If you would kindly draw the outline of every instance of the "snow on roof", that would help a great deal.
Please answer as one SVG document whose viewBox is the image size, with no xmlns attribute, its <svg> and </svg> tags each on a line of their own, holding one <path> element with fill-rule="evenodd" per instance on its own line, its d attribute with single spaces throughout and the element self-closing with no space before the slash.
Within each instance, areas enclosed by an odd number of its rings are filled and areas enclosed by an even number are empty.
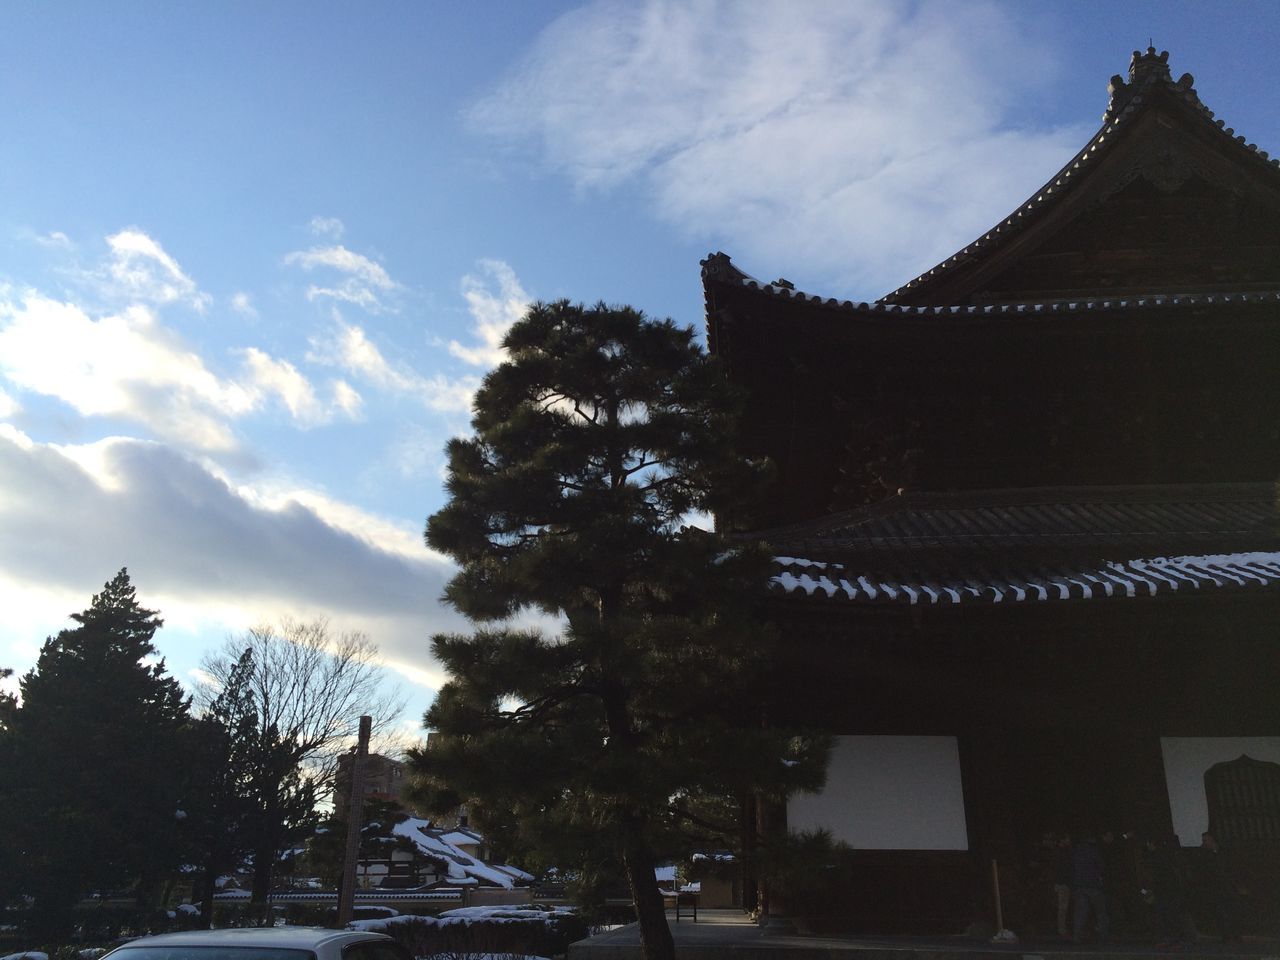
<svg viewBox="0 0 1280 960">
<path fill-rule="evenodd" d="M 473 845 L 483 843 L 483 836 L 468 829 L 462 828 L 458 828 L 441 834 L 440 839 L 447 843 L 457 846 L 462 844 Z"/>
<path fill-rule="evenodd" d="M 880 592 L 895 601 L 901 591 L 910 605 L 925 602 L 933 604 L 980 600 L 988 602 L 1149 596 L 1181 589 L 1199 590 L 1205 587 L 1250 587 L 1280 583 L 1280 552 L 1250 551 L 1237 553 L 1161 557 L 1103 562 L 1092 566 L 1058 570 L 1040 577 L 1028 574 L 1026 578 L 993 577 L 982 582 L 966 580 L 943 584 L 870 582 L 863 576 L 845 571 L 842 564 L 818 564 L 792 557 L 774 558 L 780 566 L 832 570 L 831 576 L 796 575 L 787 570 L 771 578 L 771 583 L 785 593 L 862 601 L 875 600 Z"/>
<path fill-rule="evenodd" d="M 451 881 L 461 883 L 468 880 L 481 881 L 509 889 L 514 886 L 514 877 L 498 869 L 494 868 L 467 854 L 445 838 L 456 831 L 445 832 L 431 828 L 429 820 L 410 817 L 392 827 L 393 835 L 410 839 L 425 855 L 445 861 L 447 874 Z"/>
<path fill-rule="evenodd" d="M 494 868 L 509 874 L 517 880 L 532 882 L 536 879 L 533 875 L 514 866 L 506 864 L 491 864 Z"/>
</svg>

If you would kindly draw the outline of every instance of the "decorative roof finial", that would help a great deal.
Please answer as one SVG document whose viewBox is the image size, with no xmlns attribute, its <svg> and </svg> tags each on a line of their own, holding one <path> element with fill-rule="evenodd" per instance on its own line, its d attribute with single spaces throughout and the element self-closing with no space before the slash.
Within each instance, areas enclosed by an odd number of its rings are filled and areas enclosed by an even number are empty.
<svg viewBox="0 0 1280 960">
<path fill-rule="evenodd" d="M 1131 57 L 1127 83 L 1121 75 L 1112 76 L 1108 86 L 1109 99 L 1104 121 L 1113 120 L 1141 89 L 1157 82 L 1173 82 L 1168 65 L 1168 51 L 1157 52 L 1153 45 L 1149 45 L 1145 53 L 1135 50 Z M 1178 83 L 1190 90 L 1192 79 L 1188 73 Z"/>
<path fill-rule="evenodd" d="M 1167 62 L 1169 54 L 1166 50 L 1157 54 L 1155 47 L 1150 45 L 1145 53 L 1134 51 L 1130 62 L 1129 73 L 1130 83 L 1145 83 L 1154 80 L 1172 80 Z"/>
</svg>

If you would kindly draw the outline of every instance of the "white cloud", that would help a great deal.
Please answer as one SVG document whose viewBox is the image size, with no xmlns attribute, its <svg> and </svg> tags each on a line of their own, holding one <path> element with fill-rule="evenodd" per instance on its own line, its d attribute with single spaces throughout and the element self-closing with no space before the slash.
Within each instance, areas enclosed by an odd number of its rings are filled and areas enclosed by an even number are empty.
<svg viewBox="0 0 1280 960">
<path fill-rule="evenodd" d="M 221 689 L 221 682 L 214 675 L 199 667 L 189 669 L 186 673 L 187 681 L 185 685 L 189 688 L 205 688 L 217 690 Z"/>
<path fill-rule="evenodd" d="M 0 389 L 0 419 L 7 419 L 19 412 L 21 408 L 17 401 L 2 389 Z"/>
<path fill-rule="evenodd" d="M 175 259 L 166 252 L 158 242 L 140 230 L 127 229 L 106 238 L 112 255 L 105 268 L 105 275 L 109 291 L 133 301 L 162 305 L 178 302 L 185 302 L 202 312 L 210 302 L 210 296 L 199 291 L 195 282 L 185 274 Z"/>
<path fill-rule="evenodd" d="M 1001 6 L 985 3 L 902 3 L 891 0 L 810 2 L 799 6 L 779 0 L 715 0 L 694 4 L 649 0 L 641 3 L 597 2 L 565 14 L 544 31 L 523 63 L 470 114 L 476 125 L 499 136 L 540 142 L 544 160 L 585 189 L 635 183 L 647 191 L 659 215 L 706 242 L 725 244 L 749 270 L 803 269 L 876 296 L 926 268 L 991 226 L 992 212 L 1010 210 L 1069 158 L 1089 131 L 1016 128 L 1007 119 L 1016 98 L 1026 99 L 1028 86 L 1044 85 L 1054 69 L 1041 45 L 1026 40 Z"/>
<path fill-rule="evenodd" d="M 117 416 L 143 423 L 160 435 L 181 438 L 199 448 L 224 451 L 236 445 L 225 420 L 247 413 L 254 405 L 253 393 L 239 384 L 220 379 L 206 368 L 202 360 L 160 325 L 149 308 L 139 305 L 94 320 L 80 307 L 31 292 L 19 302 L 0 301 L 0 370 L 17 388 L 60 399 L 84 416 Z"/>
<path fill-rule="evenodd" d="M 64 250 L 72 249 L 72 243 L 67 235 L 60 231 L 52 231 L 47 234 L 35 236 L 37 244 L 50 248 Z"/>
<path fill-rule="evenodd" d="M 425 377 L 406 367 L 389 362 L 360 326 L 347 323 L 335 315 L 336 330 L 329 338 L 311 338 L 307 359 L 312 362 L 335 366 L 363 379 L 384 391 L 414 396 L 430 409 L 446 412 L 467 410 L 478 381 L 474 378 L 453 379 L 440 375 Z"/>
<path fill-rule="evenodd" d="M 304 617 L 329 616 L 336 627 L 353 626 L 368 631 L 388 660 L 429 672 L 425 641 L 432 631 L 460 629 L 463 621 L 436 602 L 453 567 L 423 545 L 417 531 L 308 490 L 266 490 L 233 485 L 195 461 L 162 444 L 118 438 L 96 444 L 90 453 L 30 441 L 11 431 L 0 435 L 0 541 L 0 597 L 24 598 L 5 621 L 38 622 L 27 596 L 45 597 L 40 614 L 60 619 L 83 604 L 118 569 L 126 563 L 145 603 L 160 609 L 170 628 L 217 625 L 234 629 L 287 614 Z"/>
<path fill-rule="evenodd" d="M 253 304 L 251 295 L 245 292 L 241 291 L 234 294 L 230 300 L 230 305 L 232 310 L 245 316 L 252 318 L 256 318 L 259 314 Z"/>
<path fill-rule="evenodd" d="M 307 299 L 329 298 L 358 305 L 374 313 L 386 308 L 382 298 L 397 290 L 399 286 L 379 263 L 339 245 L 318 247 L 305 251 L 295 251 L 286 255 L 284 262 L 310 272 L 318 269 L 334 271 L 345 276 L 338 285 L 325 287 L 313 285 L 308 288 Z"/>
<path fill-rule="evenodd" d="M 349 413 L 356 399 L 350 390 L 336 387 L 331 402 L 322 403 L 305 377 L 291 363 L 275 359 L 255 348 L 243 349 L 244 369 L 241 378 L 223 378 L 208 368 L 203 359 L 160 323 L 151 308 L 136 304 L 96 319 L 77 304 L 57 301 L 32 290 L 17 300 L 0 298 L 0 374 L 20 390 L 57 398 L 84 416 L 117 417 L 143 424 L 157 435 L 203 451 L 228 451 L 238 446 L 230 422 L 262 409 L 270 398 L 279 398 L 297 424 L 309 426 L 330 421 L 338 412 Z"/>
<path fill-rule="evenodd" d="M 493 367 L 505 358 L 500 343 L 510 327 L 527 312 L 531 299 L 522 287 L 512 268 L 504 262 L 495 260 L 482 260 L 479 265 L 484 276 L 467 275 L 462 282 L 462 290 L 474 322 L 473 331 L 480 344 L 472 347 L 465 346 L 456 341 L 450 341 L 448 349 L 451 354 L 474 366 Z M 498 288 L 496 292 L 491 289 L 490 282 L 496 282 Z"/>
<path fill-rule="evenodd" d="M 345 231 L 345 226 L 342 220 L 331 217 L 313 216 L 309 223 L 309 230 L 314 235 L 328 238 L 336 241 L 340 239 Z"/>
<path fill-rule="evenodd" d="M 333 400 L 335 406 L 351 419 L 358 419 L 363 406 L 363 400 L 360 394 L 345 381 L 339 379 L 332 382 Z"/>
<path fill-rule="evenodd" d="M 245 362 L 246 374 L 242 381 L 257 397 L 276 397 L 286 406 L 295 422 L 303 426 L 315 426 L 331 422 L 338 413 L 353 419 L 360 411 L 360 396 L 348 385 L 341 380 L 331 383 L 331 398 L 327 401 L 320 400 L 309 380 L 290 362 L 274 358 L 256 348 L 248 348 L 241 351 Z"/>
</svg>

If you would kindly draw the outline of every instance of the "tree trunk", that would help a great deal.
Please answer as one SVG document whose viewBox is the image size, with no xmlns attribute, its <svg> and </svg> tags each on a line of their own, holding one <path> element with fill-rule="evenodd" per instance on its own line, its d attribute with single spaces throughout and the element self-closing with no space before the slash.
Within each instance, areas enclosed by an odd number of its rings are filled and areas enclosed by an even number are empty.
<svg viewBox="0 0 1280 960">
<path fill-rule="evenodd" d="M 251 903 L 259 905 L 266 905 L 271 889 L 276 848 L 274 844 L 259 844 L 254 854 L 251 896 Z"/>
<path fill-rule="evenodd" d="M 639 924 L 642 951 L 646 960 L 675 960 L 674 944 L 661 895 L 656 882 L 654 857 L 642 834 L 640 823 L 634 818 L 629 817 L 624 825 L 624 862 Z"/>
<path fill-rule="evenodd" d="M 216 881 L 219 873 L 216 867 L 212 863 L 205 868 L 204 881 L 201 893 L 199 926 L 204 929 L 211 929 L 212 925 L 214 905 L 214 896 L 216 892 Z"/>
</svg>

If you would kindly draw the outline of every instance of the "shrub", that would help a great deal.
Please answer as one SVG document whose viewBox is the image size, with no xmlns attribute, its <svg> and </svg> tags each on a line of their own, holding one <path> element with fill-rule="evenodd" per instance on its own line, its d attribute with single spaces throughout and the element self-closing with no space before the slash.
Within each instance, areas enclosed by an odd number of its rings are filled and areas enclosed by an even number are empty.
<svg viewBox="0 0 1280 960">
<path fill-rule="evenodd" d="M 545 918 L 451 917 L 403 917 L 375 926 L 362 924 L 365 928 L 387 933 L 403 945 L 416 957 L 483 954 L 551 957 L 566 954 L 569 944 L 588 935 L 586 923 L 577 915 L 548 912 Z"/>
</svg>

